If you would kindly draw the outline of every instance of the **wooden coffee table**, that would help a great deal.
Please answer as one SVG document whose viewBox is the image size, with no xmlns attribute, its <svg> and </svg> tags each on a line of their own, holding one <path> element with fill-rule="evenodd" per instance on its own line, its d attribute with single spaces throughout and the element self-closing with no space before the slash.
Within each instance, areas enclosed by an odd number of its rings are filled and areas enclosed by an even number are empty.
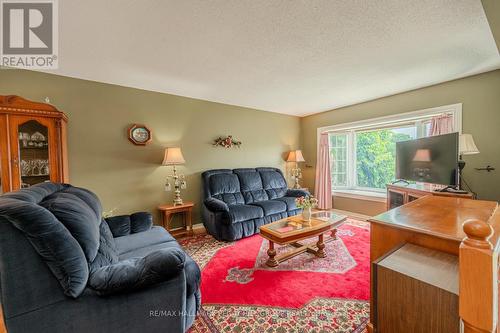
<svg viewBox="0 0 500 333">
<path fill-rule="evenodd" d="M 345 222 L 348 217 L 328 211 L 318 211 L 313 213 L 310 223 L 303 222 L 300 215 L 290 217 L 259 227 L 261 236 L 269 241 L 269 248 L 267 252 L 269 258 L 265 264 L 270 267 L 276 267 L 282 262 L 302 253 L 307 252 L 311 253 L 321 258 L 327 257 L 324 250 L 326 242 L 336 239 L 336 234 L 337 228 Z M 293 250 L 278 256 L 274 247 L 275 243 L 281 245 L 289 244 L 293 246 Z M 318 237 L 318 242 L 314 245 L 304 245 L 298 242 L 313 237 Z M 327 240 L 324 236 L 327 233 L 331 234 Z"/>
</svg>

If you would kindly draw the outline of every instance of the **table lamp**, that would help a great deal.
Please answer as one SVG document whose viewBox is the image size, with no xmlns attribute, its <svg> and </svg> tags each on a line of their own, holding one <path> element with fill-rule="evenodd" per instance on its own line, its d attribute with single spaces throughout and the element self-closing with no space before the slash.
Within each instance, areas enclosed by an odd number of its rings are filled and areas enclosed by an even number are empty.
<svg viewBox="0 0 500 333">
<path fill-rule="evenodd" d="M 301 170 L 298 166 L 299 161 L 300 162 L 305 162 L 305 160 L 302 154 L 301 150 L 293 150 L 289 152 L 286 162 L 295 162 L 295 166 L 296 167 L 291 170 L 291 175 L 294 180 L 294 188 L 296 189 L 300 189 L 301 187 L 299 183 L 299 179 L 303 177 L 302 176 Z"/>
<path fill-rule="evenodd" d="M 180 165 L 185 163 L 184 157 L 183 157 L 181 149 L 178 147 L 174 147 L 172 148 L 166 148 L 164 153 L 164 157 L 162 165 L 167 166 L 173 166 L 173 175 L 167 175 L 167 181 L 165 187 L 165 191 L 171 191 L 172 187 L 171 186 L 170 179 L 172 179 L 175 188 L 174 193 L 174 199 L 173 201 L 174 205 L 182 205 L 183 201 L 180 195 L 180 189 L 186 189 L 187 185 L 183 174 L 178 175 L 176 169 L 176 165 Z"/>
<path fill-rule="evenodd" d="M 459 152 L 460 158 L 458 162 L 460 182 L 461 183 L 462 181 L 462 171 L 464 168 L 466 163 L 463 161 L 462 156 L 465 155 L 479 154 L 479 151 L 475 143 L 471 134 L 461 134 L 459 137 Z M 460 184 L 460 188 L 461 188 L 461 184 Z"/>
</svg>

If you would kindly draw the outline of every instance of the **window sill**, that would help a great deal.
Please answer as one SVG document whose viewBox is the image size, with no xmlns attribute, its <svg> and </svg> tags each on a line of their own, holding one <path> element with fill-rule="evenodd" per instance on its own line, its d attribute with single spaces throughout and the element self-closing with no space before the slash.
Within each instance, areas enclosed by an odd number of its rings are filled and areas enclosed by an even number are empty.
<svg viewBox="0 0 500 333">
<path fill-rule="evenodd" d="M 387 194 L 382 192 L 365 191 L 361 190 L 350 190 L 347 189 L 343 190 L 336 190 L 332 191 L 332 195 L 334 196 L 348 198 L 363 200 L 380 202 L 384 202 L 385 203 L 387 199 Z"/>
</svg>

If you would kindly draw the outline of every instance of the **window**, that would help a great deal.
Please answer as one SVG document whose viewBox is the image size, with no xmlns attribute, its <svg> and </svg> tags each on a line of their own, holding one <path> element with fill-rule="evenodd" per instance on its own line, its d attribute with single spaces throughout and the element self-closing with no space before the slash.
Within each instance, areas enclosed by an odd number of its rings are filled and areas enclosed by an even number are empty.
<svg viewBox="0 0 500 333">
<path fill-rule="evenodd" d="M 395 179 L 396 142 L 408 140 L 417 138 L 417 124 L 411 124 L 390 128 L 378 129 L 358 132 L 354 131 L 353 133 L 356 143 L 354 147 L 355 155 L 355 170 L 356 172 L 354 182 L 358 187 L 363 188 L 379 190 L 380 189 L 385 190 L 385 186 Z"/>
<path fill-rule="evenodd" d="M 347 187 L 347 134 L 330 134 L 329 137 L 331 169 L 332 181 L 332 185 L 335 187 Z"/>
<path fill-rule="evenodd" d="M 329 143 L 332 189 L 338 191 L 351 190 L 357 192 L 385 192 L 385 185 L 395 180 L 396 142 L 420 138 L 428 135 L 431 119 L 434 116 L 446 113 L 452 115 L 456 128 L 461 128 L 461 104 L 425 110 L 394 116 L 329 127 L 318 129 L 318 133 L 329 131 Z"/>
</svg>

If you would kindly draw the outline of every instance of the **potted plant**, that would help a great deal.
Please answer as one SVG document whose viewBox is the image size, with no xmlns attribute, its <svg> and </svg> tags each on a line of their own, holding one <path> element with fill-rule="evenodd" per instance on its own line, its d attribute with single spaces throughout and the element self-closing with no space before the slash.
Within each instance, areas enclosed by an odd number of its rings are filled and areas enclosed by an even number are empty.
<svg viewBox="0 0 500 333">
<path fill-rule="evenodd" d="M 297 198 L 296 197 L 295 202 L 297 207 L 302 209 L 302 220 L 306 222 L 310 222 L 311 220 L 311 213 L 312 208 L 316 207 L 318 202 L 318 200 L 312 196 L 302 196 Z"/>
</svg>

